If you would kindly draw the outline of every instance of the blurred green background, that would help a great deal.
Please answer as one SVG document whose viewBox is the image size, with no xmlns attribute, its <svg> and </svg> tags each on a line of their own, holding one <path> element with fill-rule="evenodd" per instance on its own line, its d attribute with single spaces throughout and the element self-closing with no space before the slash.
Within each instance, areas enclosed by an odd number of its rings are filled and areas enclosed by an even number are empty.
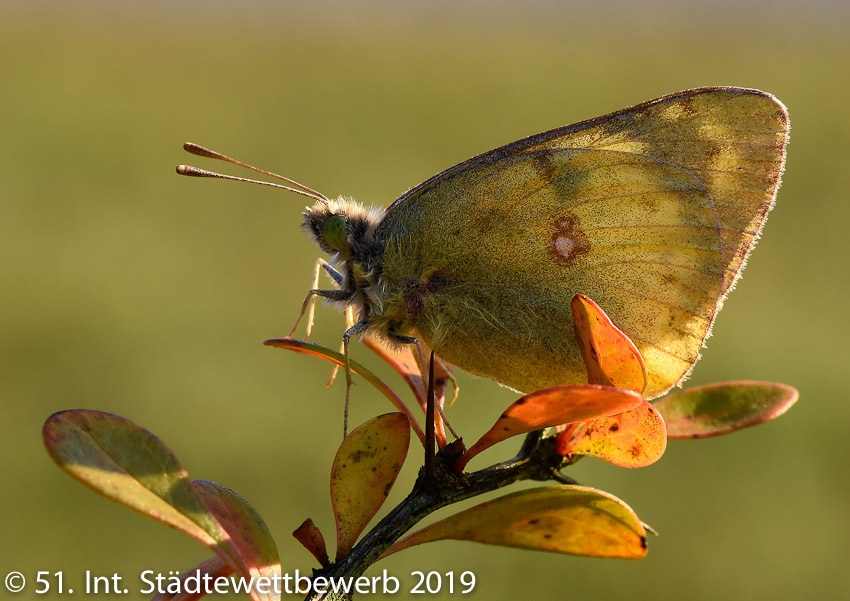
<svg viewBox="0 0 850 601">
<path fill-rule="evenodd" d="M 0 573 L 66 570 L 66 585 L 79 587 L 83 570 L 122 574 L 132 591 L 141 570 L 184 570 L 210 555 L 196 542 L 94 495 L 58 470 L 41 447 L 40 426 L 53 411 L 83 407 L 114 412 L 146 426 L 171 446 L 193 477 L 217 480 L 255 504 L 276 536 L 286 572 L 313 567 L 312 559 L 288 534 L 309 515 L 333 539 L 327 475 L 341 434 L 342 385 L 326 391 L 327 363 L 261 345 L 288 332 L 301 304 L 318 251 L 299 229 L 302 198 L 253 186 L 179 178 L 173 167 L 182 162 L 221 167 L 184 154 L 180 144 L 188 139 L 297 179 L 331 196 L 346 194 L 381 206 L 432 174 L 480 152 L 533 133 L 608 112 L 670 92 L 703 85 L 737 85 L 770 90 L 789 106 L 792 126 L 787 169 L 778 202 L 742 281 L 728 300 L 689 385 L 742 378 L 781 381 L 800 388 L 800 403 L 776 422 L 717 439 L 671 443 L 660 463 L 632 471 L 590 460 L 579 463 L 570 475 L 621 497 L 660 532 L 644 561 L 597 560 L 452 542 L 422 546 L 378 564 L 411 584 L 410 570 L 474 571 L 479 583 L 471 599 L 849 599 L 850 405 L 843 380 L 850 357 L 847 316 L 850 165 L 850 40 L 847 2 L 709 2 L 481 3 L 281 3 L 5 2 L 0 5 L 0 388 L 4 413 L 0 423 Z M 515 395 L 488 382 L 461 375 L 462 393 L 451 420 L 469 442 L 482 433 Z M 368 385 L 353 389 L 353 424 L 391 409 Z M 344 324 L 339 313 L 321 308 L 315 340 L 336 347 Z M 416 448 L 390 501 L 408 492 L 419 457 Z M 516 447 L 504 442 L 472 466 L 509 457 Z M 376 363 L 364 348 L 354 344 L 354 357 Z"/>
</svg>

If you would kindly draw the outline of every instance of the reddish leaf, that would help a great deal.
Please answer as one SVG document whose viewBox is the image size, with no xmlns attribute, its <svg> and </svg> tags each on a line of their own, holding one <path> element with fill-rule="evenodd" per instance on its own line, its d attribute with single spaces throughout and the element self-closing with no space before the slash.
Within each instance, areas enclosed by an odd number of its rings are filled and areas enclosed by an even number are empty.
<svg viewBox="0 0 850 601">
<path fill-rule="evenodd" d="M 647 382 L 645 364 L 637 348 L 629 338 L 615 326 L 605 312 L 590 298 L 582 294 L 576 294 L 572 300 L 575 335 L 587 370 L 589 383 L 619 387 L 643 393 Z"/>
<path fill-rule="evenodd" d="M 413 415 L 403 402 L 400 397 L 373 373 L 356 361 L 350 360 L 349 364 L 352 372 L 358 374 L 370 383 L 389 399 L 394 406 L 408 417 L 411 427 L 425 446 L 425 434 Z M 265 341 L 264 345 L 290 350 L 309 355 L 319 357 L 341 366 L 346 363 L 342 353 L 320 345 L 296 339 L 285 338 Z"/>
<path fill-rule="evenodd" d="M 798 400 L 798 392 L 793 387 L 775 383 L 747 381 L 737 381 L 697 387 L 671 393 L 654 404 L 664 417 L 669 438 L 698 438 L 716 436 L 759 424 L 780 416 Z"/>
<path fill-rule="evenodd" d="M 393 544 L 382 557 L 419 544 L 446 539 L 465 540 L 483 543 L 597 557 L 642 558 L 646 553 L 645 530 L 634 512 L 624 503 L 612 495 L 590 488 L 578 486 L 560 486 L 535 488 L 510 494 L 476 506 L 424 528 Z"/>
<path fill-rule="evenodd" d="M 232 566 L 219 556 L 217 555 L 180 574 L 179 578 L 186 591 L 177 593 L 159 593 L 150 601 L 195 601 L 205 596 L 204 577 L 208 576 L 213 582 L 218 578 L 228 576 L 234 572 Z M 198 588 L 196 582 L 202 583 Z"/>
<path fill-rule="evenodd" d="M 407 417 L 399 413 L 391 413 L 374 418 L 356 429 L 342 442 L 334 461 L 331 474 L 331 496 L 336 520 L 337 536 L 337 560 L 345 556 L 351 549 L 362 531 L 384 502 L 389 493 L 402 466 L 409 446 L 410 429 Z"/>
<path fill-rule="evenodd" d="M 273 538 L 261 516 L 257 512 L 246 500 L 231 490 L 213 482 L 202 480 L 193 480 L 192 485 L 207 508 L 221 525 L 227 535 L 220 543 L 230 551 L 229 555 L 239 560 L 239 573 L 247 578 L 266 578 L 272 581 L 283 576 L 277 549 Z M 265 593 L 261 590 L 251 591 L 252 598 L 263 601 L 280 597 Z"/>
<path fill-rule="evenodd" d="M 460 459 L 455 465 L 455 470 L 460 472 L 475 455 L 495 444 L 513 436 L 553 426 L 621 413 L 640 405 L 643 399 L 638 393 L 628 390 L 596 385 L 571 385 L 538 390 L 524 396 L 510 406 L 498 419 L 488 432 L 483 435 Z"/>
<path fill-rule="evenodd" d="M 316 558 L 322 567 L 328 566 L 330 562 L 327 551 L 325 540 L 320 530 L 309 517 L 293 532 L 293 536 Z"/>
<path fill-rule="evenodd" d="M 664 454 L 667 439 L 664 421 L 659 412 L 646 400 L 641 405 L 631 410 L 612 416 L 589 421 L 570 432 L 565 432 L 558 436 L 557 451 L 561 454 L 590 455 L 623 467 L 642 467 L 655 462 Z"/>
</svg>

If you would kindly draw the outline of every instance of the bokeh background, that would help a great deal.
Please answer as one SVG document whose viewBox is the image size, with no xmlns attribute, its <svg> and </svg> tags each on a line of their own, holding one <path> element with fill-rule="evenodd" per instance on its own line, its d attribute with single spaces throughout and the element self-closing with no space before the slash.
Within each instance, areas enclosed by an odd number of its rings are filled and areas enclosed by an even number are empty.
<svg viewBox="0 0 850 601">
<path fill-rule="evenodd" d="M 295 178 L 331 196 L 345 194 L 379 206 L 445 167 L 503 143 L 685 88 L 718 84 L 764 88 L 789 106 L 792 128 L 787 170 L 777 204 L 743 279 L 729 298 L 689 385 L 744 378 L 780 381 L 800 388 L 800 403 L 778 421 L 718 439 L 671 443 L 663 459 L 647 469 L 625 471 L 592 459 L 578 463 L 571 476 L 623 498 L 660 533 L 644 561 L 598 560 L 453 542 L 422 546 L 380 564 L 409 585 L 411 570 L 474 571 L 479 581 L 471 599 L 850 599 L 847 551 L 850 540 L 850 403 L 848 399 L 848 240 L 850 173 L 850 11 L 846 2 L 554 2 L 310 2 L 51 2 L 6 0 L 0 6 L 0 483 L 0 572 L 65 571 L 66 585 L 79 587 L 84 570 L 122 574 L 133 592 L 141 570 L 183 571 L 210 553 L 182 535 L 96 496 L 57 470 L 41 445 L 40 426 L 53 411 L 83 407 L 115 412 L 149 428 L 171 446 L 192 476 L 216 480 L 249 498 L 275 533 L 286 572 L 313 567 L 312 559 L 288 534 L 309 515 L 333 539 L 327 475 L 341 434 L 343 386 L 324 390 L 330 368 L 321 361 L 262 346 L 262 340 L 285 335 L 299 310 L 318 251 L 299 229 L 300 197 L 253 186 L 179 178 L 173 166 L 184 161 L 219 168 L 181 152 L 188 139 Z M 514 395 L 491 383 L 461 375 L 462 394 L 450 417 L 469 441 L 483 433 Z M 353 424 L 391 408 L 366 384 L 353 389 Z M 320 308 L 316 340 L 335 347 L 344 324 L 339 313 Z M 398 501 L 411 485 L 420 453 L 414 453 L 390 499 Z M 516 448 L 505 442 L 474 464 L 508 458 Z M 354 345 L 354 357 L 375 363 L 364 348 Z"/>
</svg>

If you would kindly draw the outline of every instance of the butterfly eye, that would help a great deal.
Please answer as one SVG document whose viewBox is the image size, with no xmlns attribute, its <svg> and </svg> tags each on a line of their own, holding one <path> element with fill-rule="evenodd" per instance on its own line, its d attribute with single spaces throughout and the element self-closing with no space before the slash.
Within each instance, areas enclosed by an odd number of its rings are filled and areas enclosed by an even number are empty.
<svg viewBox="0 0 850 601">
<path fill-rule="evenodd" d="M 346 238 L 346 220 L 343 216 L 337 215 L 332 215 L 325 219 L 322 228 L 322 234 L 325 242 L 332 248 L 337 251 L 343 252 L 347 250 L 348 246 Z"/>
</svg>

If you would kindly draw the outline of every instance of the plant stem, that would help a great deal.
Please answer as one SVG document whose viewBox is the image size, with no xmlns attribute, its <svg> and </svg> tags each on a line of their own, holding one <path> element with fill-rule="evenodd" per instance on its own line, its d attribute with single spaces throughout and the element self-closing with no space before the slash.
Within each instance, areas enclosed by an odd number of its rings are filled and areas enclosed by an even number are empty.
<svg viewBox="0 0 850 601">
<path fill-rule="evenodd" d="M 559 469 L 571 462 L 553 451 L 553 438 L 543 439 L 540 431 L 528 434 L 518 454 L 513 460 L 486 468 L 470 474 L 455 475 L 445 461 L 437 461 L 435 478 L 422 469 L 412 490 L 407 497 L 386 516 L 340 561 L 315 571 L 314 575 L 336 580 L 343 579 L 356 579 L 394 543 L 416 524 L 431 513 L 441 508 L 509 485 L 524 480 L 554 480 L 564 483 L 576 483 L 560 473 Z M 353 593 L 314 592 L 306 597 L 306 601 L 332 600 L 337 601 L 348 600 L 353 597 Z"/>
</svg>

